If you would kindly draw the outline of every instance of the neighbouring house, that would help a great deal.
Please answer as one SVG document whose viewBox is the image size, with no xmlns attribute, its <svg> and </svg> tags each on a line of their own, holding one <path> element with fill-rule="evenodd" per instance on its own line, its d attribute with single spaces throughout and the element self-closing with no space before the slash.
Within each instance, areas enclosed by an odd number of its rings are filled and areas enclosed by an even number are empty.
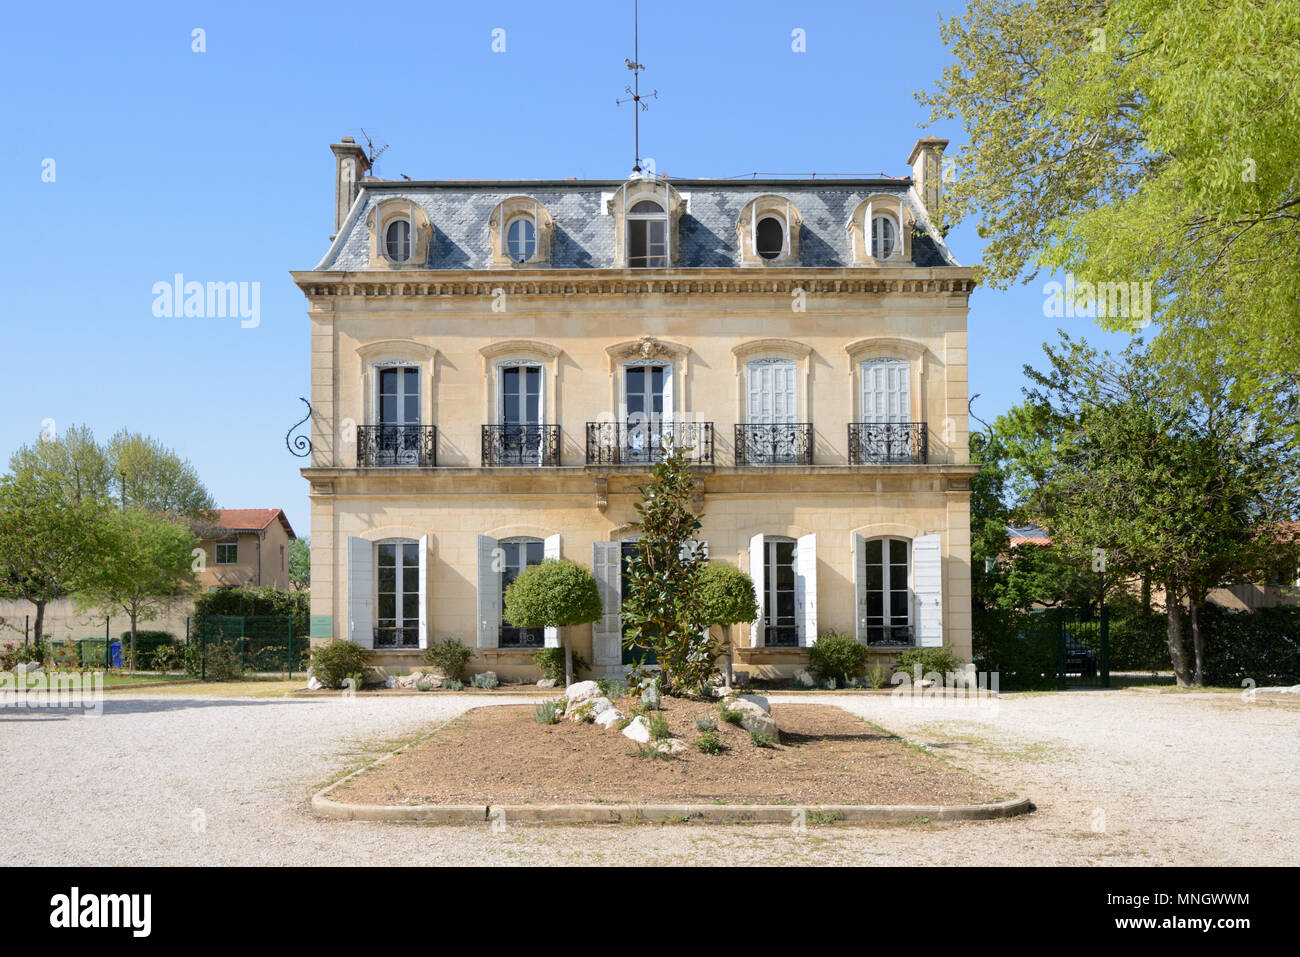
<svg viewBox="0 0 1300 957">
<path fill-rule="evenodd" d="M 252 509 L 217 509 L 215 521 L 196 530 L 201 538 L 200 547 L 204 553 L 203 565 L 198 576 L 201 587 L 206 590 L 226 588 L 270 586 L 282 589 L 290 588 L 288 547 L 296 536 L 283 510 L 278 508 L 256 508 Z"/>
<path fill-rule="evenodd" d="M 634 505 L 665 440 L 689 447 L 698 483 L 697 505 L 710 558 L 747 570 L 757 584 L 761 618 L 731 631 L 736 663 L 757 676 L 793 675 L 818 634 L 834 629 L 854 636 L 882 659 L 910 646 L 948 644 L 965 659 L 971 651 L 968 428 L 967 313 L 975 272 L 955 262 L 931 216 L 940 197 L 943 139 L 920 139 L 910 154 L 911 176 L 846 179 L 668 179 L 635 171 L 628 180 L 386 181 L 370 178 L 366 152 L 348 137 L 335 144 L 333 243 L 316 268 L 292 273 L 308 304 L 311 381 L 310 481 L 312 642 L 344 637 L 375 649 L 380 667 L 411 668 L 429 643 L 453 637 L 477 649 L 473 668 L 526 679 L 535 649 L 560 643 L 555 632 L 517 628 L 502 620 L 502 591 L 523 568 L 549 557 L 571 558 L 593 570 L 606 612 L 593 626 L 571 629 L 570 642 L 599 675 L 620 674 L 626 665 L 620 618 L 623 558 L 634 546 Z"/>
</svg>

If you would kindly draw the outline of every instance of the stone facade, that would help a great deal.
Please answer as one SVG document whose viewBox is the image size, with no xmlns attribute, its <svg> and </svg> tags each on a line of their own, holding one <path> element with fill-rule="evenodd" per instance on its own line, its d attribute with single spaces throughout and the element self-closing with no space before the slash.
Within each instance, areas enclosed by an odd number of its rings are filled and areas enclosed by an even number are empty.
<svg viewBox="0 0 1300 957">
<path fill-rule="evenodd" d="M 740 181 L 348 182 L 365 161 L 346 140 L 332 147 L 338 159 L 336 237 L 318 268 L 293 273 L 309 304 L 312 407 L 310 459 L 313 641 L 343 636 L 380 648 L 379 664 L 397 670 L 415 666 L 426 643 L 453 637 L 478 648 L 475 669 L 532 678 L 534 643 L 555 644 L 558 635 L 518 634 L 500 623 L 500 587 L 520 564 L 558 555 L 591 567 L 602 585 L 606 619 L 567 635 L 600 675 L 619 673 L 618 556 L 659 435 L 692 444 L 700 492 L 697 502 L 711 559 L 739 565 L 763 584 L 764 622 L 734 629 L 735 658 L 756 676 L 796 673 L 816 635 L 834 628 L 892 656 L 902 643 L 950 644 L 962 658 L 970 655 L 969 485 L 966 316 L 974 275 L 952 259 L 910 179 Z M 937 162 L 944 141 L 926 140 L 917 149 Z"/>
</svg>

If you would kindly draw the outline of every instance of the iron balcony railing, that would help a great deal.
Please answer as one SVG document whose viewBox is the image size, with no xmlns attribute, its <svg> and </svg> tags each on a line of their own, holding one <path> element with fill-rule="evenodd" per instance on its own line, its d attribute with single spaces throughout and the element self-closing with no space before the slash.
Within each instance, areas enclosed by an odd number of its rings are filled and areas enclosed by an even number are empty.
<svg viewBox="0 0 1300 957">
<path fill-rule="evenodd" d="M 560 464 L 561 432 L 559 425 L 482 425 L 482 463 L 483 467 L 498 466 L 556 466 Z"/>
<path fill-rule="evenodd" d="M 436 467 L 437 427 L 430 425 L 363 425 L 357 427 L 357 467 Z"/>
<path fill-rule="evenodd" d="M 866 628 L 867 644 L 874 647 L 912 647 L 915 643 L 913 630 L 911 625 L 888 625 L 868 623 Z"/>
<path fill-rule="evenodd" d="M 737 465 L 812 465 L 812 452 L 813 432 L 811 423 L 747 423 L 735 425 L 734 438 L 735 461 Z"/>
<path fill-rule="evenodd" d="M 586 426 L 586 461 L 588 465 L 650 465 L 662 462 L 672 447 L 685 449 L 690 463 L 700 465 L 712 465 L 714 460 L 714 434 L 712 422 L 648 419 L 632 419 L 625 422 L 608 421 L 588 422 Z"/>
<path fill-rule="evenodd" d="M 418 627 L 413 625 L 406 626 L 375 626 L 374 631 L 374 648 L 415 648 L 419 645 Z"/>
<path fill-rule="evenodd" d="M 848 424 L 848 441 L 849 463 L 853 465 L 884 464 L 926 464 L 928 455 L 928 443 L 927 426 L 924 422 L 857 422 Z"/>
</svg>

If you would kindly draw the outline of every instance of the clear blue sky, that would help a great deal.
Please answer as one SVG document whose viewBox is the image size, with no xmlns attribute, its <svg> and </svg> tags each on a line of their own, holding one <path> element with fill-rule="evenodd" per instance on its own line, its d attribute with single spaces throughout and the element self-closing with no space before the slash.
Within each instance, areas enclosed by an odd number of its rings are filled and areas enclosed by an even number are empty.
<svg viewBox="0 0 1300 957">
<path fill-rule="evenodd" d="M 308 532 L 306 485 L 283 442 L 308 390 L 307 304 L 287 273 L 318 262 L 332 228 L 332 141 L 364 129 L 390 147 L 377 171 L 387 178 L 618 178 L 632 166 L 631 107 L 613 105 L 630 77 L 623 60 L 632 55 L 632 0 L 403 4 L 263 3 L 25 4 L 7 9 L 0 39 L 5 144 L 0 160 L 7 201 L 0 238 L 3 320 L 0 345 L 0 463 L 52 418 L 58 429 L 85 423 L 104 439 L 123 425 L 155 436 L 193 462 L 222 507 L 284 506 L 300 535 Z M 800 4 L 762 0 L 642 0 L 640 59 L 660 97 L 642 117 L 642 152 L 672 177 L 727 176 L 748 173 L 909 173 L 905 160 L 925 118 L 912 92 L 932 85 L 948 58 L 938 38 L 938 17 L 960 7 L 838 0 Z M 1023 363 L 1037 363 L 1057 324 L 1105 343 L 1090 319 L 1044 319 L 1040 281 L 1005 293 L 981 289 L 971 298 L 970 359 L 977 414 L 989 419 L 1020 399 Z M 235 319 L 154 318 L 152 286 L 177 272 L 192 280 L 261 283 L 261 323 L 247 330 Z M 962 264 L 978 262 L 980 243 L 970 222 L 948 236 Z M 963 131 L 956 124 L 927 130 L 962 145 Z M 807 52 L 791 52 L 791 33 L 805 30 Z M 194 28 L 206 33 L 206 53 L 191 52 Z M 491 52 L 495 28 L 505 30 L 506 52 Z M 46 158 L 55 160 L 55 182 L 41 181 Z"/>
</svg>

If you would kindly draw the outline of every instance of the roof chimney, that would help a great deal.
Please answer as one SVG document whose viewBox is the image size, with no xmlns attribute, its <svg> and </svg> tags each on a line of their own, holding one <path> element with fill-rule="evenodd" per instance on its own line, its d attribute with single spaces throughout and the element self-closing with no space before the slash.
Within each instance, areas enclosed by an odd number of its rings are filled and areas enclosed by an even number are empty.
<svg viewBox="0 0 1300 957">
<path fill-rule="evenodd" d="M 339 143 L 331 144 L 331 148 L 336 158 L 334 233 L 329 239 L 335 238 L 359 191 L 360 180 L 370 169 L 370 163 L 362 147 L 357 144 L 351 136 L 344 136 Z"/>
<path fill-rule="evenodd" d="M 942 155 L 949 142 L 946 138 L 926 137 L 917 140 L 907 161 L 913 170 L 912 179 L 917 192 L 926 208 L 927 212 L 932 214 L 937 212 L 941 196 L 942 170 Z"/>
</svg>

